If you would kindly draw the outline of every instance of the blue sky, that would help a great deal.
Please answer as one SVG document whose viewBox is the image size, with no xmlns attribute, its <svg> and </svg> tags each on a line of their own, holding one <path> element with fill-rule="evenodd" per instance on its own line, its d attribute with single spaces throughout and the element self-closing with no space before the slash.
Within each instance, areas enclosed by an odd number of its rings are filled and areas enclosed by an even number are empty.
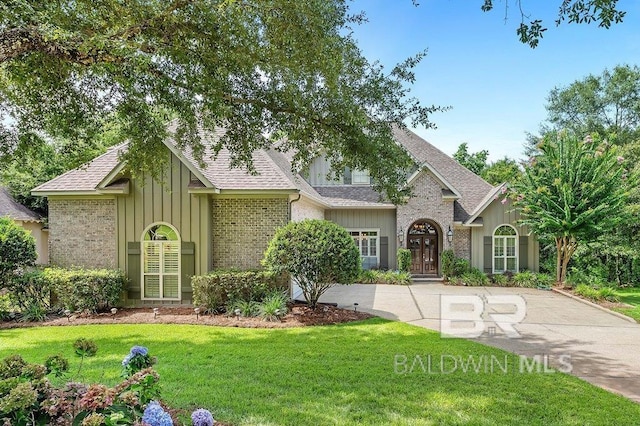
<svg viewBox="0 0 640 426">
<path fill-rule="evenodd" d="M 590 74 L 599 74 L 605 69 L 621 64 L 637 65 L 640 57 L 640 0 L 619 0 L 619 8 L 627 11 L 625 21 L 606 30 L 593 25 L 564 24 L 557 28 L 554 23 L 561 0 L 522 0 L 523 9 L 535 17 L 543 20 L 548 29 L 536 50 L 520 43 L 515 32 L 521 18 L 515 0 L 509 0 L 509 16 L 505 23 L 505 0 L 494 0 L 495 9 L 487 14 L 480 11 L 482 0 L 421 0 L 416 8 L 410 0 L 355 0 L 350 6 L 352 11 L 365 11 L 369 22 L 355 28 L 355 37 L 365 56 L 372 61 L 377 59 L 389 69 L 398 62 L 426 48 L 428 53 L 416 70 L 416 82 L 411 93 L 427 105 L 451 106 L 452 110 L 432 115 L 438 129 L 414 129 L 417 133 L 448 154 L 453 154 L 460 143 L 467 142 L 472 152 L 488 149 L 492 162 L 502 157 L 521 158 L 525 132 L 536 132 L 546 117 L 546 96 L 554 87 L 567 85 Z"/>
</svg>

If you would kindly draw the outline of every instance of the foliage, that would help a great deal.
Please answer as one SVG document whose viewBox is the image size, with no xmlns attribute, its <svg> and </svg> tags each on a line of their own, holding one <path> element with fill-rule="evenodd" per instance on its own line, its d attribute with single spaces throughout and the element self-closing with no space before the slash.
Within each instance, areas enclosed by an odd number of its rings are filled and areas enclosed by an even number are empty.
<svg viewBox="0 0 640 426">
<path fill-rule="evenodd" d="M 453 158 L 460 164 L 479 176 L 482 175 L 487 167 L 487 158 L 489 153 L 487 150 L 483 150 L 473 153 L 468 153 L 468 145 L 466 142 L 459 145 L 457 151 L 453 154 Z"/>
<path fill-rule="evenodd" d="M 156 358 L 150 356 L 146 347 L 136 345 L 132 347 L 129 353 L 122 361 L 123 370 L 122 375 L 124 377 L 130 377 L 138 372 L 151 367 L 156 363 Z"/>
<path fill-rule="evenodd" d="M 460 284 L 468 286 L 484 286 L 488 285 L 490 281 L 488 276 L 483 272 L 478 269 L 473 267 L 459 276 L 456 277 Z"/>
<path fill-rule="evenodd" d="M 490 278 L 491 282 L 497 286 L 507 286 L 509 283 L 509 278 L 507 275 L 503 274 L 492 274 Z"/>
<path fill-rule="evenodd" d="M 42 273 L 44 279 L 49 282 L 60 302 L 65 308 L 74 311 L 104 312 L 119 303 L 121 293 L 126 284 L 126 278 L 123 272 L 119 270 L 101 269 L 78 269 L 46 268 Z"/>
<path fill-rule="evenodd" d="M 245 317 L 254 317 L 259 315 L 260 309 L 260 303 L 254 300 L 249 300 L 239 299 L 230 302 L 230 304 L 225 308 L 226 312 L 230 315 L 235 315 Z"/>
<path fill-rule="evenodd" d="M 47 357 L 45 361 L 44 365 L 48 374 L 52 374 L 56 377 L 60 377 L 64 375 L 68 371 L 69 367 L 69 361 L 64 357 L 60 354 L 56 354 Z"/>
<path fill-rule="evenodd" d="M 51 288 L 50 284 L 42 275 L 42 271 L 38 269 L 27 271 L 18 270 L 4 285 L 8 293 L 11 303 L 20 310 L 24 320 L 29 321 L 40 321 L 51 307 Z"/>
<path fill-rule="evenodd" d="M 513 184 L 521 177 L 522 171 L 518 164 L 515 160 L 506 157 L 495 162 L 489 164 L 484 170 L 481 175 L 484 180 L 493 185 L 499 185 L 506 182 Z"/>
<path fill-rule="evenodd" d="M 628 176 L 623 164 L 624 159 L 617 155 L 616 149 L 605 142 L 600 143 L 590 137 L 582 141 L 570 132 L 548 133 L 539 147 L 540 153 L 525 168 L 525 175 L 514 187 L 514 205 L 521 210 L 521 223 L 528 226 L 534 234 L 555 240 L 557 257 L 557 282 L 565 282 L 568 264 L 579 243 L 592 239 L 615 227 L 621 221 L 629 191 L 636 182 L 635 174 Z"/>
<path fill-rule="evenodd" d="M 398 269 L 403 272 L 410 272 L 412 260 L 411 255 L 411 251 L 400 247 L 397 251 L 397 255 Z"/>
<path fill-rule="evenodd" d="M 360 275 L 357 281 L 363 284 L 378 284 L 401 285 L 407 285 L 411 284 L 411 276 L 410 272 L 389 270 L 388 271 L 374 270 L 363 270 Z"/>
<path fill-rule="evenodd" d="M 549 121 L 556 129 L 570 129 L 578 134 L 589 134 L 596 133 L 619 145 L 625 145 L 640 139 L 640 110 L 637 104 L 640 97 L 640 70 L 639 66 L 619 65 L 610 70 L 606 69 L 599 75 L 590 75 L 565 87 L 554 88 L 549 94 L 547 108 Z"/>
<path fill-rule="evenodd" d="M 611 302 L 619 302 L 620 298 L 616 291 L 610 287 L 595 288 L 589 285 L 585 284 L 578 284 L 574 290 L 575 294 L 594 301 L 600 301 L 605 300 Z"/>
<path fill-rule="evenodd" d="M 353 239 L 344 228 L 330 221 L 308 219 L 298 222 L 292 222 L 277 230 L 266 251 L 263 263 L 268 269 L 276 273 L 288 272 L 301 288 L 305 298 L 311 307 L 315 308 L 320 297 L 323 293 L 335 284 L 352 284 L 358 277 L 361 270 L 361 263 L 360 254 Z"/>
<path fill-rule="evenodd" d="M 557 27 L 563 22 L 582 24 L 597 23 L 599 27 L 610 28 L 611 24 L 616 24 L 622 22 L 627 12 L 617 9 L 617 0 L 562 0 L 558 9 L 558 15 L 555 21 Z M 536 48 L 544 33 L 547 29 L 544 25 L 542 20 L 537 18 L 533 18 L 527 13 L 523 7 L 522 0 L 515 0 L 521 15 L 521 20 L 516 32 L 521 42 L 528 45 L 532 48 Z M 481 9 L 485 12 L 491 11 L 494 7 L 494 0 L 484 0 Z M 505 3 L 505 17 L 508 15 L 511 4 L 508 0 Z M 531 20 L 525 23 L 525 19 Z"/>
<path fill-rule="evenodd" d="M 80 338 L 75 341 L 73 345 L 76 355 L 83 357 L 91 357 L 96 355 L 98 349 L 96 343 L 92 340 L 84 338 Z"/>
<path fill-rule="evenodd" d="M 11 277 L 19 268 L 23 268 L 34 264 L 37 257 L 34 238 L 30 233 L 23 228 L 17 225 L 14 221 L 7 217 L 0 217 L 0 282 L 6 282 L 10 281 Z"/>
<path fill-rule="evenodd" d="M 261 270 L 238 271 L 234 270 L 215 270 L 203 276 L 193 276 L 191 282 L 193 293 L 193 304 L 211 313 L 225 310 L 225 306 L 238 300 L 249 301 L 260 301 L 272 291 L 286 291 L 289 287 L 289 279 L 287 275 Z"/>
<path fill-rule="evenodd" d="M 424 106 L 409 94 L 415 78 L 413 71 L 425 54 L 421 52 L 388 70 L 364 57 L 352 35 L 352 27 L 366 21 L 362 14 L 350 15 L 345 0 L 291 2 L 286 0 L 250 3 L 222 0 L 165 1 L 153 0 L 125 5 L 93 0 L 80 0 L 69 3 L 47 2 L 23 2 L 1 9 L 0 34 L 0 62 L 3 70 L 0 90 L 3 145 L 8 148 L 35 134 L 76 141 L 90 141 L 106 127 L 115 126 L 119 139 L 131 141 L 125 157 L 133 173 L 159 175 L 168 157 L 158 155 L 164 139 L 171 133 L 181 146 L 189 147 L 196 157 L 202 158 L 205 144 L 217 153 L 224 147 L 229 149 L 235 166 L 252 166 L 252 151 L 273 145 L 266 134 L 287 136 L 280 148 L 297 152 L 294 161 L 299 168 L 321 152 L 330 153 L 336 173 L 346 167 L 369 170 L 375 182 L 394 201 L 404 196 L 405 170 L 410 167 L 410 157 L 392 138 L 392 126 L 421 125 L 431 128 L 430 114 L 443 108 Z M 201 135 L 213 132 L 217 126 L 225 126 L 226 132 L 219 142 Z M 169 130 L 165 124 L 172 119 L 176 120 Z"/>
<path fill-rule="evenodd" d="M 454 251 L 451 249 L 447 249 L 442 252 L 441 257 L 441 268 L 444 280 L 447 280 L 454 276 L 454 264 L 456 257 Z"/>
<path fill-rule="evenodd" d="M 259 316 L 266 321 L 280 321 L 281 318 L 287 314 L 288 310 L 287 305 L 289 301 L 289 298 L 287 294 L 282 292 L 273 292 L 267 296 L 259 303 Z"/>
<path fill-rule="evenodd" d="M 166 412 L 157 401 L 151 401 L 147 406 L 144 411 L 142 418 L 142 421 L 150 426 L 173 426 L 173 422 L 169 413 Z"/>
</svg>

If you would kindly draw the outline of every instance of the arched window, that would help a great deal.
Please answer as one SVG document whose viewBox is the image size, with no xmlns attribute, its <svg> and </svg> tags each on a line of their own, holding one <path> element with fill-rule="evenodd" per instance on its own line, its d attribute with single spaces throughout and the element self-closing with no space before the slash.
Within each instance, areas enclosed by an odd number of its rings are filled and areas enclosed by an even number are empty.
<svg viewBox="0 0 640 426">
<path fill-rule="evenodd" d="M 169 224 L 161 223 L 156 223 L 147 228 L 143 234 L 141 243 L 142 259 L 142 299 L 159 299 L 180 300 L 181 289 L 180 276 L 180 250 L 181 244 L 180 237 L 176 229 Z"/>
<path fill-rule="evenodd" d="M 493 241 L 493 273 L 502 273 L 506 271 L 514 272 L 514 273 L 518 272 L 518 237 L 516 229 L 510 225 L 501 225 L 494 230 Z"/>
</svg>

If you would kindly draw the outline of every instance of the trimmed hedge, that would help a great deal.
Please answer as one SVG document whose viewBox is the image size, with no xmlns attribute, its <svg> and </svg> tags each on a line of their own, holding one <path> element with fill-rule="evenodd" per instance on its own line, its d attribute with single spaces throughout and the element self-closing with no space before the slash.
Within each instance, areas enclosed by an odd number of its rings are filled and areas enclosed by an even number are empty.
<svg viewBox="0 0 640 426">
<path fill-rule="evenodd" d="M 249 270 L 245 271 L 231 270 L 215 270 L 204 276 L 192 276 L 191 281 L 193 293 L 193 305 L 212 313 L 224 311 L 224 307 L 233 301 L 241 300 L 248 301 L 259 301 L 274 291 L 285 291 L 289 289 L 289 278 L 287 274 L 277 274 L 263 270 Z"/>
<path fill-rule="evenodd" d="M 104 311 L 118 304 L 122 290 L 125 288 L 126 280 L 124 273 L 120 270 L 98 269 L 78 269 L 46 268 L 42 273 L 43 277 L 49 282 L 59 302 L 67 309 L 74 311 L 85 311 L 95 312 Z"/>
<path fill-rule="evenodd" d="M 404 272 L 409 273 L 411 268 L 412 258 L 411 251 L 407 249 L 401 248 L 397 250 L 397 254 L 398 270 Z"/>
</svg>

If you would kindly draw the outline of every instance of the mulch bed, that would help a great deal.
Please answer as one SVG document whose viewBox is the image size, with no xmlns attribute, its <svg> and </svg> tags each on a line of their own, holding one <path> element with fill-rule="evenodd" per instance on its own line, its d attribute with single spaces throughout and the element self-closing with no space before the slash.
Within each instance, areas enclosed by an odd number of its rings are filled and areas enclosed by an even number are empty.
<svg viewBox="0 0 640 426">
<path fill-rule="evenodd" d="M 31 322 L 9 321 L 0 322 L 0 329 L 42 326 L 66 326 L 92 324 L 190 324 L 250 328 L 285 328 L 336 324 L 361 320 L 373 317 L 370 314 L 343 309 L 328 305 L 320 305 L 314 310 L 303 304 L 295 304 L 290 307 L 290 312 L 280 321 L 271 322 L 265 321 L 260 318 L 249 318 L 230 316 L 224 314 L 196 316 L 192 307 L 177 307 L 165 306 L 159 307 L 157 315 L 153 313 L 153 308 L 120 308 L 115 315 L 108 313 L 89 314 L 85 313 L 74 314 L 69 317 L 62 315 L 51 316 L 45 322 Z"/>
</svg>

